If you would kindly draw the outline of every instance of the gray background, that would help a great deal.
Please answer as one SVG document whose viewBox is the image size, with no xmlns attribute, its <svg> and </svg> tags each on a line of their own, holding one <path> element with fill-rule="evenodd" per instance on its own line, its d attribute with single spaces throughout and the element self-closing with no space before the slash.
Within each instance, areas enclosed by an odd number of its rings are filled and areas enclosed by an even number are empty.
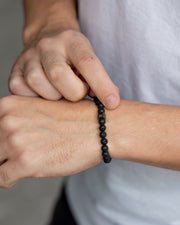
<svg viewBox="0 0 180 225">
<path fill-rule="evenodd" d="M 25 179 L 13 187 L 9 189 L 0 189 L 0 225 L 46 225 L 48 220 L 49 220 L 52 208 L 59 191 L 62 178 L 52 178 L 50 179 Z M 0 0 L 0 97 L 7 95 L 9 95 L 7 83 L 11 68 L 16 58 L 20 53 L 22 49 L 22 44 L 21 37 L 23 21 L 23 15 L 21 3 L 21 0 Z"/>
</svg>

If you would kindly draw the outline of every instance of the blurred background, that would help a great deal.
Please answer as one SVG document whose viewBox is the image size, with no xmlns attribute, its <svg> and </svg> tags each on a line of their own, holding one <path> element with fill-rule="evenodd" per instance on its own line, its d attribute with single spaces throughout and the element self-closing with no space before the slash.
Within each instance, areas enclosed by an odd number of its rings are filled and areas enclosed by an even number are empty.
<svg viewBox="0 0 180 225">
<path fill-rule="evenodd" d="M 62 181 L 62 178 L 51 178 L 49 179 L 25 179 L 13 187 L 9 189 L 0 189 L 0 225 L 47 225 L 56 199 L 59 192 Z M 22 31 L 23 21 L 22 0 L 0 0 L 0 97 L 4 96 L 9 95 L 7 83 L 11 68 L 18 55 L 19 55 L 22 49 L 22 42 L 21 35 Z"/>
</svg>

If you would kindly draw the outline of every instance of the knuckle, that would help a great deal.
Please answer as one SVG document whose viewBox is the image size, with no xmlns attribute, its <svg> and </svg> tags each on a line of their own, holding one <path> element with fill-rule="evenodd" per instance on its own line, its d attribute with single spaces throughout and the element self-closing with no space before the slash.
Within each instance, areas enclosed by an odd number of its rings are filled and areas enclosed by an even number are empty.
<svg viewBox="0 0 180 225">
<path fill-rule="evenodd" d="M 6 109 L 6 108 L 10 103 L 10 101 L 9 96 L 5 96 L 4 98 L 3 96 L 0 100 L 0 108 L 1 110 Z"/>
<path fill-rule="evenodd" d="M 15 116 L 9 115 L 8 114 L 4 116 L 0 119 L 0 125 L 1 129 L 7 131 L 11 131 L 14 126 L 15 121 L 16 121 L 14 117 Z"/>
<path fill-rule="evenodd" d="M 49 67 L 49 75 L 51 80 L 55 82 L 61 81 L 60 80 L 62 76 L 63 78 L 63 76 L 66 72 L 66 70 L 65 65 L 52 65 L 50 69 Z"/>
<path fill-rule="evenodd" d="M 78 62 L 78 66 L 80 67 L 84 66 L 82 67 L 90 65 L 96 62 L 96 60 L 97 60 L 95 56 L 91 54 L 89 54 L 81 56 Z"/>
<path fill-rule="evenodd" d="M 38 42 L 37 47 L 39 50 L 44 50 L 48 49 L 51 44 L 51 38 L 45 37 L 47 38 L 43 38 Z"/>
<path fill-rule="evenodd" d="M 94 52 L 92 46 L 90 42 L 82 33 L 78 32 L 77 32 L 72 36 L 74 37 L 70 39 L 69 44 L 70 50 L 76 54 L 81 55 L 81 53 L 85 53 L 85 55 L 89 54 L 94 55 L 96 54 Z"/>
<path fill-rule="evenodd" d="M 18 164 L 19 164 L 21 168 L 26 169 L 31 166 L 30 163 L 30 157 L 28 153 L 26 152 L 28 151 L 23 151 L 20 155 L 19 153 L 18 160 Z"/>
<path fill-rule="evenodd" d="M 28 84 L 28 85 L 33 86 L 33 87 L 38 85 L 39 84 L 39 80 L 37 78 L 37 73 L 34 72 L 36 71 L 30 71 L 25 77 L 25 79 Z"/>
<path fill-rule="evenodd" d="M 35 54 L 35 49 L 34 48 L 30 48 L 24 52 L 23 56 L 25 60 L 28 60 L 32 58 Z"/>
<path fill-rule="evenodd" d="M 18 77 L 11 77 L 9 80 L 8 84 L 10 92 L 14 94 L 19 93 L 19 92 L 21 89 L 22 82 L 21 81 Z"/>
<path fill-rule="evenodd" d="M 18 156 L 22 154 L 23 150 L 23 144 L 22 146 L 23 137 L 22 133 L 19 131 L 15 131 L 10 134 L 9 135 L 7 139 L 7 142 L 10 148 L 10 150 L 11 148 L 13 152 L 12 152 L 14 156 Z"/>
<path fill-rule="evenodd" d="M 66 41 L 67 40 L 68 41 L 74 39 L 75 35 L 76 37 L 78 33 L 80 33 L 74 30 L 66 30 L 62 32 L 61 35 L 61 39 Z"/>
<path fill-rule="evenodd" d="M 14 105 L 14 103 L 18 98 L 18 96 L 12 95 L 8 96 L 7 96 L 0 98 L 0 109 L 3 110 L 8 109 Z"/>
<path fill-rule="evenodd" d="M 86 94 L 84 90 L 78 90 L 78 92 L 77 90 L 75 94 L 74 92 L 74 94 L 71 98 L 71 101 L 75 102 L 80 100 L 83 99 Z"/>
</svg>

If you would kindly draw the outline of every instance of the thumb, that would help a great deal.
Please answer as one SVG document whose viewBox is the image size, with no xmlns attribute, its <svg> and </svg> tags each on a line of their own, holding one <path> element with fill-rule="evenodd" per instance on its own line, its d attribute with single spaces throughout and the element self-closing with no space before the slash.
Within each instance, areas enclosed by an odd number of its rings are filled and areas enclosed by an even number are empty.
<svg viewBox="0 0 180 225">
<path fill-rule="evenodd" d="M 96 96 L 100 99 L 107 109 L 114 109 L 118 107 L 120 103 L 120 99 L 119 88 L 115 85 L 113 84 L 111 87 L 111 89 L 106 89 L 101 92 L 103 93 L 98 96 L 100 97 Z"/>
<path fill-rule="evenodd" d="M 91 93 L 95 93 L 93 95 L 97 96 L 100 101 L 104 104 L 107 109 L 114 109 L 118 107 L 120 103 L 120 100 L 119 89 L 112 81 L 106 71 L 104 67 L 96 55 L 92 55 L 87 57 L 81 58 L 78 63 L 78 57 L 71 58 L 71 60 L 75 66 L 76 68 L 85 80 L 89 86 L 92 91 Z"/>
<path fill-rule="evenodd" d="M 114 92 L 109 94 L 108 96 L 103 99 L 101 99 L 97 96 L 100 101 L 104 104 L 107 109 L 114 109 L 119 106 L 120 102 L 119 88 L 118 87 L 114 85 L 115 86 L 114 88 Z M 88 95 L 93 98 L 97 95 L 90 89 Z"/>
<path fill-rule="evenodd" d="M 90 87 L 91 91 L 90 93 L 95 96 L 105 105 L 106 109 L 114 109 L 118 107 L 120 103 L 120 98 L 119 89 L 113 82 L 106 71 L 99 59 L 95 57 L 94 55 L 95 59 L 93 58 L 92 62 L 83 64 L 80 65 L 82 66 L 78 68 L 81 73 Z"/>
<path fill-rule="evenodd" d="M 113 109 L 117 107 L 119 105 L 120 101 L 119 90 L 117 86 L 113 83 L 99 59 L 94 53 L 91 46 L 90 48 L 85 41 L 85 43 L 81 42 L 81 46 L 79 46 L 79 48 L 69 52 L 68 58 L 79 72 L 85 80 L 91 89 L 98 98 L 105 106 L 108 109 Z"/>
</svg>

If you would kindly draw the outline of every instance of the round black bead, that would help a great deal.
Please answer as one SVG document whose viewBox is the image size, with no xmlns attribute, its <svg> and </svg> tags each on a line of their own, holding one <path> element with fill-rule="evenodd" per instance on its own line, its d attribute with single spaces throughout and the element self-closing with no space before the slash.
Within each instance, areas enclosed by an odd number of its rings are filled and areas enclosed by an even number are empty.
<svg viewBox="0 0 180 225">
<path fill-rule="evenodd" d="M 109 142 L 108 141 L 106 138 L 102 138 L 101 141 L 102 144 L 105 145 Z"/>
<path fill-rule="evenodd" d="M 106 130 L 106 126 L 104 125 L 100 125 L 99 130 L 101 131 L 105 131 Z"/>
<path fill-rule="evenodd" d="M 98 117 L 99 119 L 104 118 L 105 120 L 106 116 L 105 118 L 105 113 L 101 113 L 103 114 L 98 114 Z"/>
<path fill-rule="evenodd" d="M 106 133 L 107 132 L 103 131 L 101 132 L 100 133 L 100 137 L 105 138 L 106 137 Z"/>
<path fill-rule="evenodd" d="M 102 145 L 102 147 L 101 148 L 103 152 L 107 152 L 108 150 L 108 146 L 106 145 Z"/>
<path fill-rule="evenodd" d="M 99 108 L 98 111 L 99 114 L 101 114 L 105 112 L 106 111 L 102 108 Z"/>
<path fill-rule="evenodd" d="M 100 118 L 99 121 L 100 124 L 104 124 L 105 123 L 105 119 L 104 118 Z"/>
<path fill-rule="evenodd" d="M 104 163 L 110 163 L 111 161 L 111 157 L 110 156 L 108 157 L 103 157 Z"/>
<path fill-rule="evenodd" d="M 102 153 L 103 157 L 109 157 L 109 153 L 107 151 Z"/>
<path fill-rule="evenodd" d="M 101 102 L 99 105 L 98 103 L 98 108 L 100 108 L 104 109 L 104 106 Z"/>
<path fill-rule="evenodd" d="M 98 117 L 99 119 L 104 118 L 103 115 L 104 114 L 98 114 Z"/>
<path fill-rule="evenodd" d="M 97 97 L 94 97 L 94 101 L 96 105 L 99 105 L 101 103 Z"/>
<path fill-rule="evenodd" d="M 106 127 L 105 125 L 106 119 L 104 106 L 101 102 L 97 97 L 94 97 L 94 101 L 98 108 L 98 114 L 99 124 L 100 122 L 99 130 L 101 131 L 100 133 L 102 148 L 101 146 L 102 151 L 102 155 L 103 157 L 104 163 L 109 163 L 111 160 L 111 158 L 108 151 L 108 145 L 107 147 L 108 140 L 104 137 L 106 137 L 106 131 L 105 133 Z"/>
</svg>

